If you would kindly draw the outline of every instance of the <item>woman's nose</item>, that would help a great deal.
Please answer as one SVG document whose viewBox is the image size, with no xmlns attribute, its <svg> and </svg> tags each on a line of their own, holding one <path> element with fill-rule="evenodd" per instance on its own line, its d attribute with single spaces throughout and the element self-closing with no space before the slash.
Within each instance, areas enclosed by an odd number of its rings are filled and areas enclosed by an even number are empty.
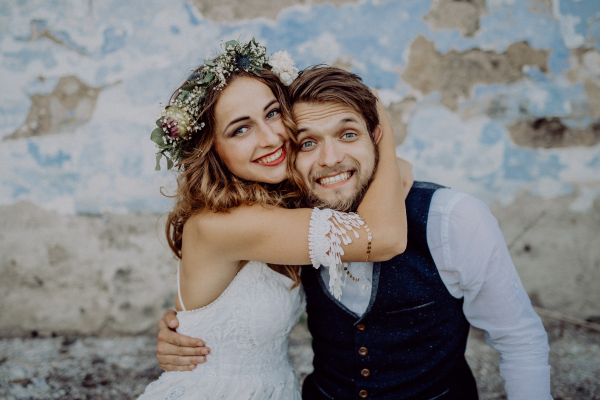
<svg viewBox="0 0 600 400">
<path fill-rule="evenodd" d="M 261 147 L 268 147 L 277 146 L 281 144 L 282 140 L 279 134 L 274 130 L 272 126 L 263 122 L 264 123 L 260 123 L 258 127 L 260 140 L 259 139 L 259 143 Z"/>
</svg>

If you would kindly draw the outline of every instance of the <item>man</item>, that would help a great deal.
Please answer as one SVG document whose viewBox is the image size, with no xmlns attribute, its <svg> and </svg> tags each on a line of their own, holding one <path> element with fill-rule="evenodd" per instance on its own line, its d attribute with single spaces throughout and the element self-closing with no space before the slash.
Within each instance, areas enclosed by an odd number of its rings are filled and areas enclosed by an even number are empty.
<svg viewBox="0 0 600 400">
<path fill-rule="evenodd" d="M 351 263 L 345 266 L 352 279 L 347 279 L 340 301 L 334 298 L 325 282 L 329 281 L 328 269 L 303 267 L 302 283 L 307 295 L 308 326 L 313 338 L 314 372 L 306 378 L 303 387 L 303 399 L 348 399 L 352 398 L 468 400 L 477 398 L 477 387 L 464 355 L 470 324 L 484 330 L 487 342 L 500 352 L 500 370 L 509 399 L 550 400 L 547 335 L 527 296 L 512 262 L 497 222 L 483 203 L 464 193 L 429 183 L 415 182 L 406 201 L 408 224 L 408 243 L 406 251 L 384 263 Z M 377 149 L 374 144 L 369 152 L 357 147 L 357 137 L 372 133 L 378 122 L 375 98 L 356 75 L 331 67 L 314 67 L 303 72 L 290 87 L 297 133 L 294 139 L 297 172 L 307 190 L 307 204 L 350 211 L 358 204 L 377 163 Z M 198 340 L 181 336 L 168 329 L 178 326 L 173 312 L 166 312 L 159 329 L 158 358 L 165 370 L 188 369 L 206 349 L 198 345 Z M 355 115 L 363 118 L 357 123 Z"/>
</svg>

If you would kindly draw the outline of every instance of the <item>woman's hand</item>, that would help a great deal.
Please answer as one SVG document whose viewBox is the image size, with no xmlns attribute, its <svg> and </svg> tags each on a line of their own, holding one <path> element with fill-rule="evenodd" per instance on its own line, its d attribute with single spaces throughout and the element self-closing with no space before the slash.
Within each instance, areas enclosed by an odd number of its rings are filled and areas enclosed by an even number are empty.
<svg viewBox="0 0 600 400">
<path fill-rule="evenodd" d="M 393 128 L 390 121 L 384 106 L 383 105 L 377 91 L 371 88 L 371 91 L 377 99 L 377 108 L 379 120 L 379 125 L 381 126 L 383 134 L 390 133 L 393 135 Z"/>
<path fill-rule="evenodd" d="M 403 184 L 405 200 L 409 193 L 414 182 L 414 177 L 412 171 L 412 164 L 406 160 L 399 157 L 397 157 L 397 163 L 400 171 Z"/>
<path fill-rule="evenodd" d="M 407 197 L 413 184 L 414 180 L 412 172 L 412 164 L 404 159 L 398 157 L 397 162 L 400 172 L 404 189 L 404 198 Z M 378 94 L 378 92 L 374 89 L 370 89 L 377 99 L 377 108 L 379 120 L 379 125 L 381 126 L 383 134 L 393 134 L 393 129 L 390 120 Z"/>
</svg>

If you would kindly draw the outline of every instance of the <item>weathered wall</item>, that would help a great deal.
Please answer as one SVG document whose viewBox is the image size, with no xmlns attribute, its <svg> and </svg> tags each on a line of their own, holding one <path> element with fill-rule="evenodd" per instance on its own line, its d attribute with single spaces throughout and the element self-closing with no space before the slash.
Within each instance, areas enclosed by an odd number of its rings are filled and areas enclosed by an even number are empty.
<svg viewBox="0 0 600 400">
<path fill-rule="evenodd" d="M 76 332 L 86 334 L 116 333 L 121 334 L 139 333 L 155 328 L 164 308 L 172 307 L 176 289 L 176 266 L 165 242 L 158 239 L 164 229 L 158 225 L 159 215 L 120 215 L 109 213 L 96 216 L 60 216 L 42 209 L 31 203 L 22 201 L 0 209 L 0 264 L 2 300 L 0 304 L 0 335 L 11 336 L 34 332 L 43 335 L 59 332 Z"/>
<path fill-rule="evenodd" d="M 175 267 L 156 220 L 170 205 L 158 192 L 160 186 L 172 187 L 173 177 L 169 172 L 154 173 L 154 145 L 147 139 L 159 104 L 192 68 L 217 49 L 221 39 L 257 37 L 271 52 L 287 49 L 300 67 L 325 62 L 359 73 L 368 85 L 378 88 L 394 125 L 399 154 L 413 162 L 415 176 L 466 191 L 486 201 L 499 220 L 516 265 L 535 304 L 583 318 L 600 316 L 600 292 L 594 285 L 600 278 L 600 2 L 593 0 L 432 0 L 386 1 L 300 0 L 207 1 L 185 0 L 168 4 L 160 1 L 26 0 L 16 4 L 0 3 L 0 217 L 0 335 L 17 335 L 29 332 L 133 333 L 152 329 L 163 308 L 173 305 Z"/>
</svg>

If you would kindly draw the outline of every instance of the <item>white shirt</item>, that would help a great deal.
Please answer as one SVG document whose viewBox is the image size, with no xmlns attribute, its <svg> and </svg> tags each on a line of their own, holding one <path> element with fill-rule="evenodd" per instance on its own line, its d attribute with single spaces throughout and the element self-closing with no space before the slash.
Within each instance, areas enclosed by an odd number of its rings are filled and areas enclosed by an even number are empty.
<svg viewBox="0 0 600 400">
<path fill-rule="evenodd" d="M 427 225 L 427 243 L 441 278 L 451 295 L 457 298 L 464 298 L 463 309 L 464 314 L 471 325 L 485 331 L 485 341 L 500 353 L 499 368 L 509 400 L 552 400 L 550 393 L 550 367 L 548 363 L 549 348 L 547 335 L 539 317 L 534 311 L 512 261 L 497 221 L 483 202 L 465 193 L 451 189 L 439 189 L 432 196 Z M 347 278 L 342 290 L 341 303 L 360 317 L 367 309 L 371 295 L 373 263 L 368 263 L 363 277 L 357 282 Z M 365 263 L 349 263 L 349 270 L 356 278 L 361 276 Z M 320 268 L 324 282 L 329 282 L 328 268 Z"/>
</svg>

